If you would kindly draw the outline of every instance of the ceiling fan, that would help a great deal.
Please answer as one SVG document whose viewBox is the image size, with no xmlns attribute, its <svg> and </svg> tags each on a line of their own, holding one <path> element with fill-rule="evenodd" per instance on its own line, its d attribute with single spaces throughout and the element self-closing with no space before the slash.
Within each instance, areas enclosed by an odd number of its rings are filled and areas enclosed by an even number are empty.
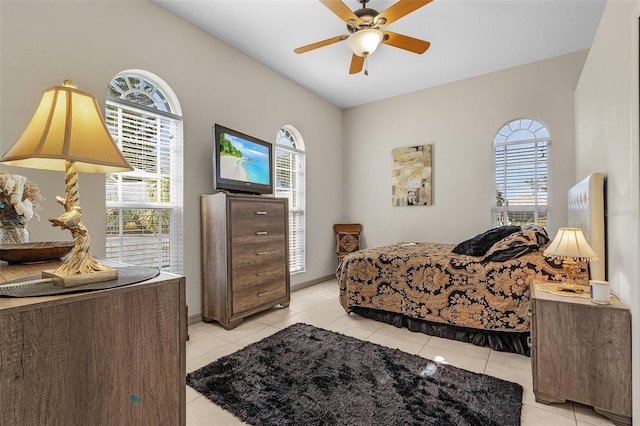
<svg viewBox="0 0 640 426">
<path fill-rule="evenodd" d="M 346 23 L 349 34 L 344 34 L 294 49 L 294 53 L 301 54 L 322 47 L 346 40 L 347 47 L 353 52 L 349 73 L 353 74 L 361 72 L 364 67 L 364 73 L 369 75 L 365 65 L 366 58 L 374 52 L 380 43 L 385 44 L 419 54 L 424 53 L 430 46 L 429 42 L 389 31 L 381 31 L 380 28 L 384 27 L 431 2 L 433 0 L 400 0 L 382 12 L 366 7 L 369 0 L 357 0 L 362 4 L 362 8 L 354 12 L 340 0 L 318 0 Z"/>
</svg>

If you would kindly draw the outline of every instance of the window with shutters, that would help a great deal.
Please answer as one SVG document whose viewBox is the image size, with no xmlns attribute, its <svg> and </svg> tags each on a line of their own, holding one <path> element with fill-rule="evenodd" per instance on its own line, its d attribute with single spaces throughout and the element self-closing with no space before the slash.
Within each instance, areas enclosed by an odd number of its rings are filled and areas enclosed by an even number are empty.
<svg viewBox="0 0 640 426">
<path fill-rule="evenodd" d="M 287 198 L 289 206 L 289 239 L 290 273 L 305 272 L 305 152 L 303 140 L 299 132 L 292 126 L 287 125 L 280 129 L 276 138 L 276 183 L 275 196 Z"/>
<path fill-rule="evenodd" d="M 178 102 L 170 88 L 156 76 L 142 71 L 127 71 L 117 75 L 108 86 L 105 113 L 105 119 L 109 130 L 123 153 L 134 169 L 131 173 L 106 174 L 106 255 L 108 259 L 144 266 L 156 267 L 167 272 L 182 273 L 183 268 L 182 219 L 183 197 L 183 163 L 182 120 Z"/>
<path fill-rule="evenodd" d="M 549 174 L 550 168 L 551 141 L 549 131 L 543 123 L 533 119 L 524 118 L 511 121 L 503 126 L 497 133 L 493 141 L 494 155 L 494 195 L 492 213 L 493 226 L 537 224 L 544 227 L 548 226 L 549 213 L 551 207 L 549 203 L 550 178 Z"/>
</svg>

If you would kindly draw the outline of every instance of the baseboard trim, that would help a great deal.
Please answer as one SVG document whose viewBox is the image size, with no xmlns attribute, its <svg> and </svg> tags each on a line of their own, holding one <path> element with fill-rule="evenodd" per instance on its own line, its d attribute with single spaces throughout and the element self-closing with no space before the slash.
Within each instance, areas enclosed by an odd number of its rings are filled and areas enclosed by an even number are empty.
<svg viewBox="0 0 640 426">
<path fill-rule="evenodd" d="M 307 287 L 330 280 L 335 279 L 335 275 L 328 275 L 323 277 L 317 278 L 312 280 L 297 284 L 291 286 L 291 291 L 295 291 L 300 290 Z M 187 317 L 187 321 L 188 325 L 191 325 L 202 321 L 202 315 L 201 313 L 195 314 Z"/>
<path fill-rule="evenodd" d="M 187 322 L 188 320 L 188 325 L 191 325 L 202 321 L 202 314 L 200 313 L 201 314 L 196 314 L 188 317 Z"/>
<path fill-rule="evenodd" d="M 336 278 L 335 275 L 328 275 L 323 277 L 322 277 L 312 280 L 301 283 L 296 284 L 291 286 L 291 291 L 295 291 L 320 283 Z"/>
</svg>

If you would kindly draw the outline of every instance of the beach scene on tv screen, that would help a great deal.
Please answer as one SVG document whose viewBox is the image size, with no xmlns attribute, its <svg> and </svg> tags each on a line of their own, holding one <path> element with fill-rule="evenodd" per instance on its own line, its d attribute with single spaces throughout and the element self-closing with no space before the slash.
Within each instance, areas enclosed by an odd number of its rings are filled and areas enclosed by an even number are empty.
<svg viewBox="0 0 640 426">
<path fill-rule="evenodd" d="M 222 178 L 254 183 L 268 185 L 269 183 L 269 172 L 270 160 L 268 147 L 222 132 L 219 137 L 220 149 L 220 177 Z"/>
</svg>

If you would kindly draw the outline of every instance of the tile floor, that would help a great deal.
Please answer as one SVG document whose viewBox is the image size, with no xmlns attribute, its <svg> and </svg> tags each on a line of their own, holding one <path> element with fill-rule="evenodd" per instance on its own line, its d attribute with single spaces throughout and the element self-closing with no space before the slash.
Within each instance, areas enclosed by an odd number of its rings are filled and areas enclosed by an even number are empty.
<svg viewBox="0 0 640 426">
<path fill-rule="evenodd" d="M 301 322 L 391 347 L 431 359 L 437 358 L 458 367 L 519 383 L 524 387 L 522 418 L 522 425 L 530 426 L 545 425 L 563 426 L 612 425 L 611 421 L 595 412 L 589 407 L 574 403 L 545 405 L 536 403 L 533 395 L 530 358 L 519 355 L 495 351 L 470 344 L 438 338 L 398 328 L 354 315 L 346 315 L 338 300 L 338 286 L 335 279 L 293 292 L 290 306 L 284 309 L 274 308 L 246 319 L 235 329 L 228 331 L 215 323 L 197 323 L 189 326 L 190 339 L 186 345 L 186 362 L 187 372 L 195 370 L 223 356 L 234 352 L 249 344 L 262 339 L 296 322 Z M 230 425 L 244 424 L 236 417 L 209 401 L 200 394 L 187 386 L 186 395 L 187 426 Z"/>
</svg>

